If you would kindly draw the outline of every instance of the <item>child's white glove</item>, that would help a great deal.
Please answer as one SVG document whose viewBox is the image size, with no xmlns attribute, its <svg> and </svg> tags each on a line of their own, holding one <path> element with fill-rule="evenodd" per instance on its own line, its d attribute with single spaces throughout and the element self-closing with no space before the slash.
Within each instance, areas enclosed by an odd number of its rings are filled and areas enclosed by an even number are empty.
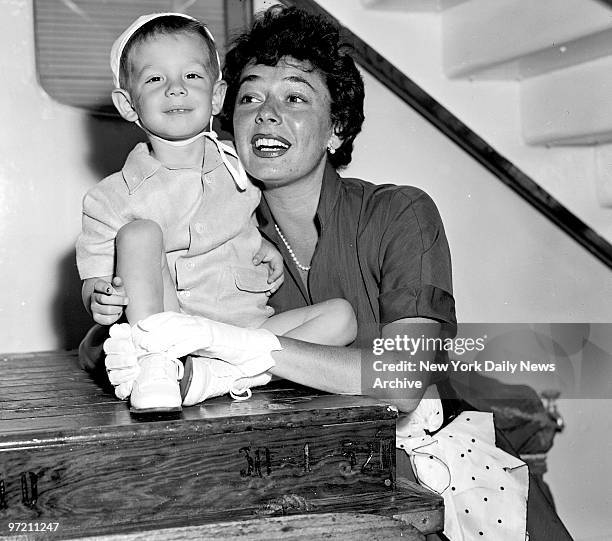
<svg viewBox="0 0 612 541">
<path fill-rule="evenodd" d="M 135 345 L 149 351 L 166 352 L 176 359 L 192 353 L 203 356 L 217 358 L 239 367 L 245 375 L 252 376 L 267 371 L 275 364 L 270 352 L 282 349 L 277 337 L 272 333 L 264 329 L 246 329 L 213 321 L 203 317 L 169 312 L 165 312 L 150 316 L 138 322 L 132 329 L 132 336 Z"/>
<path fill-rule="evenodd" d="M 130 395 L 132 390 L 133 384 L 139 373 L 140 369 L 138 361 L 139 350 L 134 344 L 132 338 L 132 330 L 128 323 L 112 325 L 109 330 L 109 338 L 104 342 L 105 364 L 109 380 L 114 387 L 116 396 L 123 400 L 127 399 Z"/>
</svg>

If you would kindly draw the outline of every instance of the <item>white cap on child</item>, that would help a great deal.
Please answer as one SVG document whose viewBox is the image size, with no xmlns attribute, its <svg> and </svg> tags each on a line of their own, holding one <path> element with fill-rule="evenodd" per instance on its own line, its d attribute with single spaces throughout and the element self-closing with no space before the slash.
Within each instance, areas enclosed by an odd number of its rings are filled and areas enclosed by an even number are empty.
<svg viewBox="0 0 612 541">
<path fill-rule="evenodd" d="M 161 17 L 172 16 L 181 17 L 201 24 L 211 41 L 215 43 L 214 37 L 207 27 L 199 21 L 193 17 L 183 13 L 173 12 L 163 12 L 159 13 L 153 13 L 141 16 L 132 23 L 115 41 L 112 46 L 110 54 L 110 64 L 113 75 L 113 81 L 116 88 L 121 88 L 119 77 L 121 60 L 125 47 L 132 36 L 143 26 L 150 21 Z M 219 72 L 219 79 L 221 79 L 221 65 L 218 53 L 215 47 L 215 52 L 217 60 Z"/>
<path fill-rule="evenodd" d="M 188 139 L 179 141 L 172 141 L 164 139 L 150 132 L 137 120 L 136 122 L 149 136 L 172 146 L 184 146 L 204 136 L 208 137 L 216 146 L 224 164 L 240 190 L 246 190 L 248 183 L 247 175 L 234 149 L 218 140 L 218 136 L 212 128 L 212 118 L 211 116 L 209 132 L 205 130 Z M 110 54 L 110 64 L 113 75 L 113 81 L 116 89 L 121 88 L 119 78 L 121 60 L 125 47 L 132 36 L 143 26 L 150 21 L 160 17 L 173 16 L 180 17 L 197 22 L 202 25 L 213 44 L 215 43 L 214 37 L 207 27 L 195 18 L 183 13 L 171 12 L 162 12 L 144 15 L 135 20 L 113 43 Z M 218 80 L 222 80 L 221 64 L 218 52 L 215 46 L 215 51 L 218 67 Z M 233 156 L 238 161 L 235 168 L 228 159 L 226 154 Z"/>
</svg>

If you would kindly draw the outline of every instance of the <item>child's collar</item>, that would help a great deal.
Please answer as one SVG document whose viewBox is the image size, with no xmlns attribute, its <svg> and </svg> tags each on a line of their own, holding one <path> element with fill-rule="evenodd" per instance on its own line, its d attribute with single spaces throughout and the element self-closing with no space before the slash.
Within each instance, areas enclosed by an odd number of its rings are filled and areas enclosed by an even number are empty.
<svg viewBox="0 0 612 541">
<path fill-rule="evenodd" d="M 149 137 L 163 144 L 176 147 L 182 147 L 190 144 L 202 137 L 206 137 L 214 143 L 224 164 L 240 191 L 246 191 L 249 181 L 245 170 L 235 150 L 229 146 L 219 141 L 218 136 L 212 127 L 213 123 L 212 116 L 209 123 L 209 130 L 205 130 L 186 140 L 175 141 L 167 140 L 152 133 L 137 120 L 135 122 Z M 232 165 L 228 159 L 226 154 L 228 154 L 236 159 L 236 166 Z"/>
<path fill-rule="evenodd" d="M 205 147 L 203 168 L 208 164 L 208 169 L 215 168 L 221 164 L 225 166 L 240 191 L 246 190 L 249 184 L 247 175 L 234 149 L 229 145 L 218 140 L 217 134 L 212 131 L 204 131 L 195 138 L 205 137 L 210 141 Z M 130 194 L 136 191 L 144 182 L 148 178 L 154 174 L 162 164 L 150 154 L 147 143 L 140 143 L 129 155 L 123 168 L 122 173 Z M 228 155 L 235 159 L 235 165 L 230 162 Z M 213 149 L 217 150 L 218 158 L 215 159 Z M 162 142 L 167 143 L 164 139 L 159 138 Z"/>
</svg>

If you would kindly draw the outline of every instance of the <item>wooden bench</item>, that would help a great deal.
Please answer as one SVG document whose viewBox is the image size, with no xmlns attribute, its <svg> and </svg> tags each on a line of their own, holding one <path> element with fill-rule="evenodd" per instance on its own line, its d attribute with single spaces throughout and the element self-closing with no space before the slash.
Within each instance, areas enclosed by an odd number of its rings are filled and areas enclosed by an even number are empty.
<svg viewBox="0 0 612 541">
<path fill-rule="evenodd" d="M 425 536 L 412 526 L 401 520 L 377 515 L 349 513 L 325 513 L 312 515 L 296 515 L 253 520 L 249 520 L 175 528 L 169 528 L 153 531 L 81 538 L 77 541 L 189 541 L 193 540 L 204 541 L 215 541 L 227 539 L 250 541 L 279 541 L 316 540 L 327 539 L 353 541 L 357 540 L 380 541 L 398 540 L 405 541 L 425 541 Z"/>
<path fill-rule="evenodd" d="M 9 524 L 19 523 L 30 529 L 57 522 L 57 532 L 39 532 L 35 539 L 125 533 L 170 528 L 173 533 L 189 527 L 236 529 L 236 536 L 248 526 L 256 530 L 272 518 L 299 515 L 314 528 L 340 513 L 362 513 L 380 516 L 380 528 L 403 528 L 406 522 L 426 534 L 443 530 L 443 499 L 414 484 L 395 479 L 395 420 L 398 413 L 383 402 L 368 398 L 325 394 L 283 382 L 257 390 L 249 401 L 237 402 L 223 396 L 173 414 L 132 415 L 127 405 L 78 368 L 75 352 L 0 355 L 0 536 L 9 533 Z M 335 519 L 338 523 L 357 528 L 355 521 Z M 404 520 L 400 525 L 388 521 L 393 517 Z M 361 527 L 373 527 L 364 517 Z M 319 522 L 306 518 L 316 513 Z"/>
</svg>

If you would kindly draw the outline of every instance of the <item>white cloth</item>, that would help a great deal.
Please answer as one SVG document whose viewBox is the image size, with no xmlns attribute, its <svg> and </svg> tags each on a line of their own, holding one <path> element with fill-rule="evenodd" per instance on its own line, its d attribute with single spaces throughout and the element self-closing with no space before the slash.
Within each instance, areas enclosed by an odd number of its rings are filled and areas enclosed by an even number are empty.
<svg viewBox="0 0 612 541">
<path fill-rule="evenodd" d="M 173 312 L 162 312 L 148 317 L 138 322 L 132 329 L 132 338 L 136 346 L 151 352 L 167 352 L 171 357 L 179 358 L 192 353 L 203 356 L 221 359 L 237 367 L 243 377 L 252 377 L 264 373 L 276 364 L 272 356 L 272 351 L 281 351 L 282 347 L 277 337 L 267 329 L 247 329 L 214 321 L 204 317 Z"/>
<path fill-rule="evenodd" d="M 141 16 L 132 23 L 115 41 L 112 46 L 110 54 L 110 65 L 113 76 L 113 80 L 115 88 L 120 88 L 120 84 L 119 77 L 121 58 L 123 54 L 125 47 L 132 36 L 143 26 L 147 23 L 157 18 L 171 16 L 184 18 L 196 22 L 200 21 L 184 13 L 170 12 L 163 12 L 161 13 L 153 13 Z M 215 42 L 214 37 L 206 26 L 202 23 L 200 23 L 213 44 Z M 215 48 L 216 55 L 219 71 L 219 79 L 221 79 L 221 65 L 218 53 Z"/>
<path fill-rule="evenodd" d="M 524 541 L 526 537 L 526 516 L 528 485 L 528 470 L 525 463 L 496 447 L 492 413 L 465 411 L 433 436 L 427 434 L 442 426 L 442 407 L 439 399 L 423 399 L 413 413 L 398 421 L 396 445 L 408 453 L 415 476 L 421 485 L 439 494 L 444 498 L 445 510 L 444 534 L 452 541 L 492 540 L 499 541 Z"/>
</svg>

